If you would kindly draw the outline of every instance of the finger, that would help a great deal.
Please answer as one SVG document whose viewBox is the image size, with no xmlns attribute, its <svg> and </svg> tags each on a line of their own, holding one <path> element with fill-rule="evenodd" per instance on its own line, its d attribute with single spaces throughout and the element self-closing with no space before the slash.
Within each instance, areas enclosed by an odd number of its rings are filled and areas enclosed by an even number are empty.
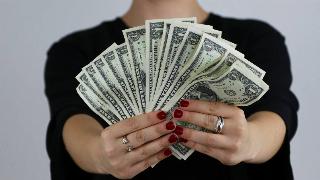
<svg viewBox="0 0 320 180">
<path fill-rule="evenodd" d="M 164 149 L 169 147 L 172 144 L 177 142 L 178 141 L 178 137 L 176 134 L 172 133 L 158 139 L 151 142 L 140 147 L 129 153 L 127 157 L 130 162 L 138 162 L 142 161 L 155 154 Z"/>
<path fill-rule="evenodd" d="M 211 148 L 197 143 L 195 142 L 189 141 L 182 144 L 197 151 L 210 156 L 220 161 L 222 164 L 227 165 L 235 165 L 241 162 L 241 161 L 237 155 L 229 153 L 227 150 L 216 148 Z"/>
<path fill-rule="evenodd" d="M 224 150 L 218 148 L 214 148 L 210 147 L 197 143 L 193 141 L 189 141 L 185 142 L 182 142 L 182 144 L 201 153 L 208 155 L 217 159 L 220 161 L 222 161 L 224 158 L 225 154 Z"/>
<path fill-rule="evenodd" d="M 176 109 L 173 113 L 174 121 L 183 121 L 191 123 L 207 129 L 213 131 L 215 128 L 218 118 L 217 116 L 208 114 L 203 114 L 203 113 L 187 111 L 180 109 Z"/>
<path fill-rule="evenodd" d="M 145 170 L 151 166 L 158 163 L 163 160 L 170 156 L 172 153 L 172 151 L 168 148 L 165 149 L 150 157 L 138 163 L 132 167 L 132 170 L 135 172 L 137 172 L 137 174 Z"/>
<path fill-rule="evenodd" d="M 230 141 L 230 138 L 224 135 L 218 134 L 209 133 L 201 131 L 188 128 L 183 128 L 179 126 L 178 125 L 176 129 L 182 129 L 182 133 L 178 136 L 190 141 L 192 141 L 198 143 L 196 144 L 200 144 L 213 148 L 227 148 L 231 146 L 232 146 L 232 141 Z"/>
<path fill-rule="evenodd" d="M 116 137 L 121 137 L 131 133 L 140 129 L 142 129 L 153 125 L 161 122 L 165 120 L 166 116 L 165 112 L 163 111 L 154 111 L 156 112 L 151 112 L 132 117 L 122 121 L 113 125 L 112 124 L 113 128 L 110 128 L 110 134 L 114 135 Z"/>
<path fill-rule="evenodd" d="M 174 122 L 170 121 L 165 121 L 151 126 L 134 132 L 126 136 L 132 146 L 136 148 L 146 143 L 154 140 L 173 131 L 174 130 L 176 126 Z"/>
<path fill-rule="evenodd" d="M 242 110 L 239 108 L 235 106 L 219 102 L 212 102 L 200 100 L 181 100 L 180 105 L 181 109 L 189 111 L 196 112 L 218 116 L 227 117 L 233 117 L 244 114 Z"/>
<path fill-rule="evenodd" d="M 182 122 L 180 121 L 188 122 L 207 129 L 211 131 L 214 131 L 216 127 L 218 118 L 218 116 L 207 114 L 205 114 L 197 112 L 193 112 L 180 109 L 176 109 L 173 113 L 173 114 L 174 119 L 173 120 L 176 124 L 178 121 Z M 230 119 L 226 118 L 224 118 L 224 124 L 221 134 L 226 134 L 232 130 L 236 124 L 237 123 L 232 122 L 231 124 Z"/>
</svg>

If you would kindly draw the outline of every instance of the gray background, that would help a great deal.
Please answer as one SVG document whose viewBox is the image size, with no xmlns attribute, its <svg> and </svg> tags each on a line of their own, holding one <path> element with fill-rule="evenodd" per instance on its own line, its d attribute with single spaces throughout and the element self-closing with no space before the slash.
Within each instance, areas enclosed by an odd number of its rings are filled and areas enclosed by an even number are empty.
<svg viewBox="0 0 320 180">
<path fill-rule="evenodd" d="M 104 20 L 108 20 L 123 14 L 130 4 L 130 0 L 115 1 L 99 0 L 92 1 L 78 0 L 57 0 L 53 1 L 45 0 L 0 0 L 0 115 L 1 119 L 0 128 L 0 180 L 23 179 L 38 180 L 49 180 L 49 161 L 45 149 L 45 136 L 46 128 L 49 118 L 48 106 L 44 93 L 43 70 L 46 57 L 46 51 L 53 42 L 73 31 L 93 26 Z M 303 179 L 314 180 L 319 179 L 320 147 L 319 141 L 320 133 L 319 129 L 320 123 L 317 117 L 319 97 L 319 82 L 320 78 L 317 69 L 320 64 L 319 59 L 320 25 L 319 21 L 320 13 L 320 0 L 270 0 L 266 1 L 244 0 L 213 1 L 205 0 L 199 2 L 208 10 L 226 16 L 261 19 L 270 23 L 284 34 L 286 38 L 291 57 L 294 80 L 292 88 L 300 100 L 299 123 L 299 129 L 292 143 L 292 162 L 296 179 Z"/>
</svg>

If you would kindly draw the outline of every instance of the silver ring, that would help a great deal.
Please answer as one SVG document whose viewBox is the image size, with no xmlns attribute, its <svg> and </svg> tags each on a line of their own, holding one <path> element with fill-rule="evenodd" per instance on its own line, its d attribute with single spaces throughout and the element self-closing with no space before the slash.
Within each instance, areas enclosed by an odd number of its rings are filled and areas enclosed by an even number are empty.
<svg viewBox="0 0 320 180">
<path fill-rule="evenodd" d="M 130 145 L 127 147 L 127 151 L 129 152 L 133 151 L 134 147 Z"/>
<path fill-rule="evenodd" d="M 219 116 L 217 116 L 218 120 L 217 118 L 216 124 L 214 129 L 214 133 L 219 134 L 221 134 L 222 130 L 224 126 L 224 121 L 223 117 Z"/>
<path fill-rule="evenodd" d="M 133 146 L 129 144 L 129 140 L 128 140 L 127 136 L 123 136 L 122 139 L 122 144 L 127 145 L 127 152 L 129 152 L 133 151 L 134 147 Z"/>
<path fill-rule="evenodd" d="M 129 143 L 129 139 L 128 141 L 127 136 L 123 136 L 122 139 L 122 144 L 128 144 Z"/>
</svg>

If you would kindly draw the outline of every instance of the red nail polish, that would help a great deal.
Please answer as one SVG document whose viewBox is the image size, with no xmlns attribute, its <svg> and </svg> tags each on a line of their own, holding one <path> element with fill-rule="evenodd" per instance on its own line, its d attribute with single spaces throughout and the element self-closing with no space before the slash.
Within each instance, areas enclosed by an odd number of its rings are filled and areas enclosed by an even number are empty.
<svg viewBox="0 0 320 180">
<path fill-rule="evenodd" d="M 166 113 L 163 111 L 159 111 L 161 112 L 157 113 L 157 117 L 161 120 L 165 119 L 166 117 Z"/>
<path fill-rule="evenodd" d="M 172 151 L 168 148 L 166 149 L 165 149 L 163 153 L 164 153 L 165 156 L 168 156 L 172 154 Z"/>
<path fill-rule="evenodd" d="M 182 135 L 183 133 L 183 128 L 179 126 L 176 126 L 174 133 L 178 135 Z"/>
<path fill-rule="evenodd" d="M 169 138 L 168 140 L 170 143 L 174 143 L 178 141 L 176 140 L 178 140 L 176 135 L 172 134 Z"/>
<path fill-rule="evenodd" d="M 177 109 L 174 111 L 174 118 L 181 118 L 183 114 L 183 112 L 181 110 Z"/>
<path fill-rule="evenodd" d="M 179 141 L 184 143 L 188 142 L 188 140 L 184 138 L 179 138 Z"/>
<path fill-rule="evenodd" d="M 185 100 L 181 100 L 180 102 L 180 106 L 183 107 L 188 107 L 189 105 L 189 101 Z"/>
<path fill-rule="evenodd" d="M 166 128 L 167 130 L 171 130 L 175 129 L 175 124 L 171 121 L 166 124 Z"/>
</svg>

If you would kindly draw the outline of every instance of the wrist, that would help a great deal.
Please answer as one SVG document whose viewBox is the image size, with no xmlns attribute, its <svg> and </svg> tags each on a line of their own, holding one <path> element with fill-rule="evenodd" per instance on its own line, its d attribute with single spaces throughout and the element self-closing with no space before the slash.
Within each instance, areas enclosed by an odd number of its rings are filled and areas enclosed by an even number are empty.
<svg viewBox="0 0 320 180">
<path fill-rule="evenodd" d="M 95 171 L 95 173 L 102 174 L 106 174 L 106 171 L 103 165 L 104 160 L 103 141 L 101 136 L 99 135 L 95 135 L 97 136 L 94 136 L 89 146 L 91 146 L 90 151 L 90 156 L 93 162 L 93 167 Z"/>
<path fill-rule="evenodd" d="M 283 139 L 285 135 L 285 127 L 284 122 L 281 117 L 274 113 L 266 112 L 258 112 L 248 117 L 248 143 L 248 155 L 245 162 L 250 163 L 263 163 L 271 159 L 277 152 L 280 148 L 283 142 Z"/>
<path fill-rule="evenodd" d="M 244 162 L 249 163 L 254 163 L 255 160 L 259 152 L 260 147 L 259 142 L 256 141 L 256 137 L 257 127 L 255 123 L 250 121 L 247 122 L 248 128 L 248 137 L 247 144 L 248 150 L 247 148 L 247 153 L 244 159 Z"/>
</svg>

